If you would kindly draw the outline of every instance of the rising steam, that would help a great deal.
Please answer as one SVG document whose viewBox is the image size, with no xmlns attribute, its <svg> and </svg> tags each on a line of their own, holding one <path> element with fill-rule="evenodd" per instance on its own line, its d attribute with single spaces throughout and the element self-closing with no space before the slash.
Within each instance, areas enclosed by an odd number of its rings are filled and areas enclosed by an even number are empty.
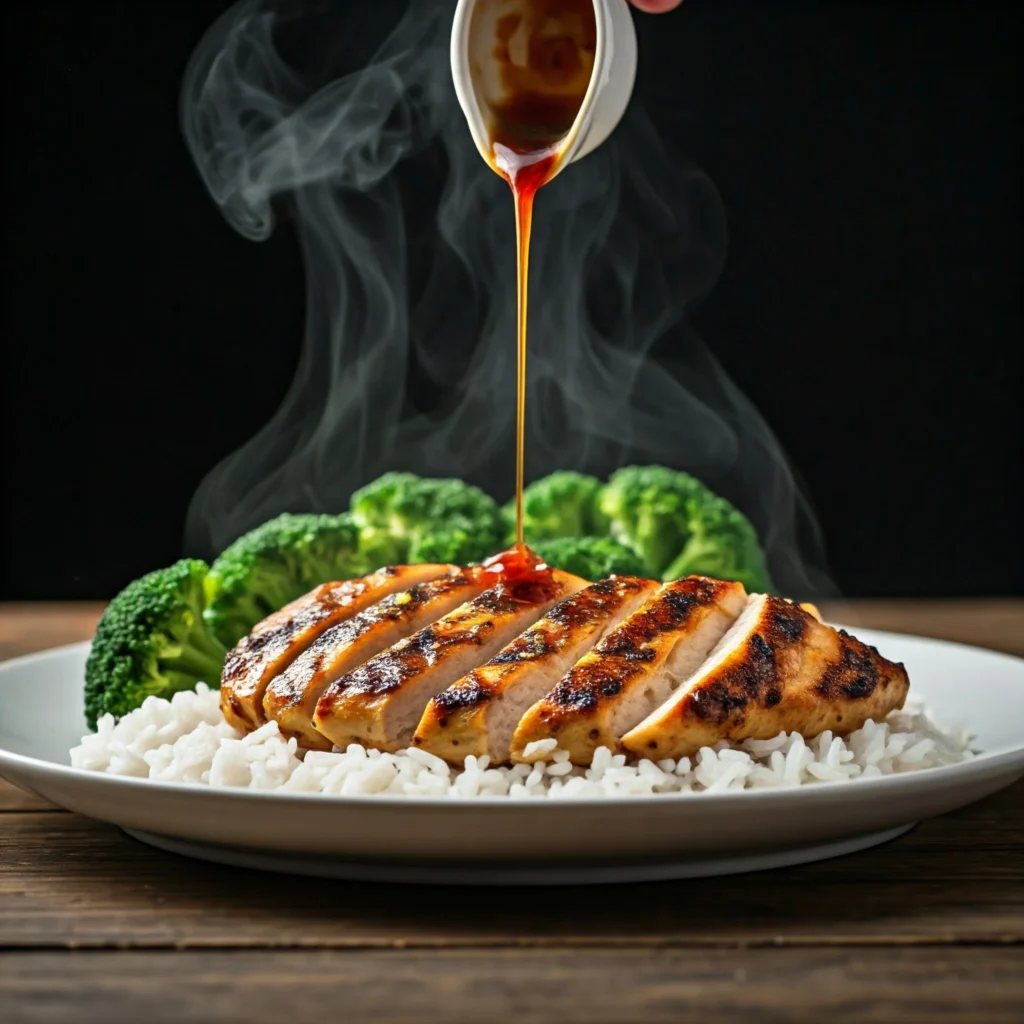
<svg viewBox="0 0 1024 1024">
<path fill-rule="evenodd" d="M 305 338 L 295 379 L 279 411 L 259 433 L 209 473 L 190 505 L 188 545 L 198 552 L 217 551 L 245 530 L 283 511 L 336 511 L 345 508 L 352 490 L 389 468 L 465 477 L 505 500 L 513 482 L 515 397 L 515 260 L 512 203 L 508 188 L 478 157 L 454 95 L 447 56 L 453 5 L 413 0 L 404 17 L 363 70 L 339 75 L 327 48 L 345 41 L 345 25 L 323 5 L 300 16 L 294 4 L 239 3 L 214 24 L 191 59 L 182 89 L 181 116 L 187 144 L 210 193 L 231 225 L 251 240 L 265 240 L 275 228 L 275 209 L 286 203 L 302 248 L 307 278 Z M 689 470 L 750 514 L 766 543 L 777 581 L 790 592 L 812 595 L 828 590 L 816 530 L 771 430 L 684 323 L 688 309 L 718 278 L 725 252 L 725 218 L 715 189 L 700 172 L 671 160 L 636 102 L 609 142 L 556 178 L 538 197 L 532 253 L 527 467 L 529 479 L 562 467 L 604 474 L 629 462 L 658 462 Z M 447 169 L 427 271 L 412 281 L 401 168 L 442 155 Z M 671 337 L 671 367 L 650 357 L 653 344 Z M 299 72 L 315 63 L 325 66 L 317 78 Z M 301 59 L 285 60 L 289 41 Z"/>
</svg>

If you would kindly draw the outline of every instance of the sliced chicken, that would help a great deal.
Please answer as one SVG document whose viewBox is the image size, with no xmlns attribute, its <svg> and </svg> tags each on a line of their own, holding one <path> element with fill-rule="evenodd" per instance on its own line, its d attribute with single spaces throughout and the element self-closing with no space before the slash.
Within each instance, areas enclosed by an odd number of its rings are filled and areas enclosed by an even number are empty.
<svg viewBox="0 0 1024 1024">
<path fill-rule="evenodd" d="M 525 747 L 536 741 L 556 739 L 559 747 L 569 752 L 572 763 L 588 765 L 596 749 L 602 745 L 617 751 L 619 739 L 661 704 L 677 686 L 698 668 L 744 608 L 746 593 L 741 584 L 692 576 L 667 584 L 568 671 L 547 695 L 527 710 L 515 732 L 511 747 L 512 761 L 529 761 Z"/>
<path fill-rule="evenodd" d="M 800 603 L 800 608 L 809 613 L 813 617 L 819 621 L 822 621 L 822 617 L 820 611 L 814 604 L 807 602 Z"/>
<path fill-rule="evenodd" d="M 456 764 L 467 755 L 489 755 L 494 763 L 508 761 L 512 736 L 524 712 L 556 684 L 560 678 L 610 630 L 615 628 L 660 588 L 654 581 L 629 577 L 611 577 L 577 592 L 554 605 L 546 616 L 511 642 L 490 661 L 445 689 L 428 704 L 415 734 L 412 744 Z"/>
<path fill-rule="evenodd" d="M 330 684 L 398 641 L 418 631 L 482 592 L 487 582 L 479 574 L 458 570 L 390 595 L 353 617 L 326 630 L 282 672 L 270 681 L 263 698 L 263 710 L 268 720 L 277 720 L 284 735 L 297 737 L 301 745 L 311 749 L 330 749 L 331 743 L 314 729 L 312 722 L 317 701 Z"/>
<path fill-rule="evenodd" d="M 674 692 L 670 698 L 622 738 L 622 748 L 642 758 L 676 758 L 688 756 L 720 740 L 769 739 L 784 731 L 797 731 L 810 738 L 828 729 L 844 735 L 861 727 L 869 718 L 879 720 L 903 705 L 910 685 L 904 666 L 886 660 L 874 649 L 844 632 L 829 627 L 801 607 L 774 596 L 754 595 L 706 663 Z"/>
<path fill-rule="evenodd" d="M 507 643 L 539 619 L 556 601 L 587 586 L 587 581 L 558 570 L 550 570 L 544 586 L 521 590 L 501 583 L 332 683 L 317 703 L 314 727 L 340 748 L 354 742 L 389 752 L 407 747 L 429 701 L 456 680 L 497 654 Z"/>
<path fill-rule="evenodd" d="M 222 674 L 220 691 L 222 712 L 231 725 L 244 732 L 264 724 L 263 700 L 267 684 L 324 632 L 336 624 L 352 617 L 391 594 L 417 584 L 457 570 L 456 566 L 438 564 L 388 566 L 366 576 L 342 582 L 325 583 L 264 619 L 228 653 Z"/>
</svg>

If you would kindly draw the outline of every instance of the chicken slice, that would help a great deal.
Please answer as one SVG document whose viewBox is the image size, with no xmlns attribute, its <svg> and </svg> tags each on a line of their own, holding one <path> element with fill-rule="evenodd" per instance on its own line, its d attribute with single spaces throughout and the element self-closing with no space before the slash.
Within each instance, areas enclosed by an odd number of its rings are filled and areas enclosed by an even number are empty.
<svg viewBox="0 0 1024 1024">
<path fill-rule="evenodd" d="M 513 733 L 525 711 L 551 689 L 559 679 L 610 630 L 640 607 L 660 586 L 654 581 L 629 577 L 610 577 L 581 590 L 555 604 L 546 615 L 485 664 L 438 694 L 427 706 L 412 743 L 455 764 L 469 754 L 490 756 L 494 763 L 508 761 Z"/>
<path fill-rule="evenodd" d="M 507 643 L 539 619 L 556 601 L 587 586 L 587 581 L 554 569 L 542 590 L 521 594 L 515 588 L 500 583 L 414 635 L 398 643 L 331 684 L 318 703 L 313 725 L 339 748 L 354 742 L 392 752 L 408 746 L 428 701 L 455 681 L 499 652 Z"/>
<path fill-rule="evenodd" d="M 261 621 L 227 655 L 221 679 L 221 709 L 227 721 L 238 730 L 248 731 L 264 724 L 263 700 L 267 684 L 330 627 L 355 615 L 393 593 L 456 570 L 456 566 L 437 564 L 388 566 L 366 576 L 342 582 L 324 583 Z"/>
<path fill-rule="evenodd" d="M 904 666 L 887 660 L 874 649 L 844 632 L 825 625 L 803 608 L 775 596 L 754 595 L 705 664 L 643 721 L 621 739 L 623 748 L 638 756 L 662 758 L 686 757 L 720 740 L 769 739 L 783 731 L 798 732 L 809 738 L 829 729 L 840 735 L 859 729 L 869 718 L 881 720 L 892 710 L 903 706 L 910 685 Z"/>
<path fill-rule="evenodd" d="M 317 702 L 327 686 L 398 641 L 416 632 L 482 592 L 487 582 L 477 574 L 458 570 L 390 595 L 355 616 L 328 629 L 268 684 L 263 700 L 263 709 L 267 719 L 277 721 L 284 736 L 297 736 L 300 745 L 311 749 L 329 750 L 332 744 L 313 728 L 312 721 Z"/>
<path fill-rule="evenodd" d="M 526 711 L 512 739 L 511 760 L 528 761 L 524 748 L 536 741 L 554 738 L 575 764 L 589 765 L 595 750 L 602 745 L 617 751 L 619 739 L 662 703 L 679 683 L 690 676 L 701 664 L 742 610 L 747 596 L 742 584 L 692 576 L 667 584 L 570 669 L 548 694 Z"/>
</svg>

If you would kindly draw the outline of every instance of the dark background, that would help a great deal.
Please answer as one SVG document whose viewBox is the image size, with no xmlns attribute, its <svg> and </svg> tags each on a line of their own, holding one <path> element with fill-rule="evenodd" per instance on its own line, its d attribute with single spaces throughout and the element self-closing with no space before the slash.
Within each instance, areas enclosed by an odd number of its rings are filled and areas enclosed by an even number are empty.
<svg viewBox="0 0 1024 1024">
<path fill-rule="evenodd" d="M 695 322 L 713 351 L 770 422 L 806 483 L 824 530 L 837 582 L 848 595 L 1024 594 L 1019 178 L 1016 58 L 1020 40 L 1009 5 L 972 2 L 813 3 L 688 0 L 672 16 L 637 16 L 643 65 L 637 93 L 671 142 L 707 172 L 724 196 L 731 237 L 726 271 Z M 301 335 L 302 274 L 293 240 L 282 230 L 258 247 L 233 234 L 205 194 L 179 134 L 175 103 L 184 64 L 203 31 L 228 5 L 218 2 L 15 3 L 4 11 L 6 241 L 0 598 L 102 598 L 142 571 L 178 558 L 187 504 L 203 474 L 271 417 L 290 379 Z M 384 36 L 401 4 L 363 2 L 367 43 Z M 191 393 L 169 397 L 167 385 L 187 377 L 197 382 Z M 240 380 L 244 401 L 217 399 Z"/>
</svg>

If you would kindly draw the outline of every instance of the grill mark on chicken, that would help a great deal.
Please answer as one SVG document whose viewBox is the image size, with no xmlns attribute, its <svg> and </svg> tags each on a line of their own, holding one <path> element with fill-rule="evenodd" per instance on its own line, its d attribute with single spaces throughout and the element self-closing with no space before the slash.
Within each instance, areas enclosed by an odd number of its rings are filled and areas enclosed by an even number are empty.
<svg viewBox="0 0 1024 1024">
<path fill-rule="evenodd" d="M 366 604 L 362 612 L 328 629 L 317 642 L 308 647 L 268 684 L 261 707 L 267 719 L 277 721 L 285 738 L 296 737 L 302 746 L 312 749 L 330 749 L 330 743 L 314 727 L 313 718 L 317 701 L 333 680 L 480 592 L 482 588 L 468 574 L 454 566 L 426 566 L 418 571 L 446 570 L 444 574 L 425 577 L 401 576 L 396 581 L 399 586 L 405 579 L 408 589 L 387 596 L 373 604 Z"/>
<path fill-rule="evenodd" d="M 432 627 L 427 627 L 400 644 L 383 652 L 347 676 L 332 696 L 340 695 L 341 691 L 351 694 L 385 694 L 399 689 L 408 681 L 455 648 L 481 646 L 494 631 L 495 625 L 492 620 L 475 623 L 472 629 L 440 633 Z M 325 698 L 317 712 L 322 714 L 330 704 Z M 508 602 L 505 607 L 514 607 L 517 602 Z"/>
<path fill-rule="evenodd" d="M 611 578 L 592 585 L 585 590 L 561 601 L 550 609 L 545 619 L 564 628 L 565 632 L 561 634 L 561 640 L 567 643 L 571 638 L 574 630 L 590 625 L 604 618 L 612 606 L 620 604 L 624 594 L 629 591 L 638 592 L 641 584 L 621 578 Z M 561 648 L 561 644 L 553 641 L 551 631 L 531 629 L 518 638 L 490 661 L 491 666 L 517 665 L 525 661 L 540 660 L 549 656 Z M 483 688 L 479 695 L 485 698 L 494 688 Z"/>
<path fill-rule="evenodd" d="M 771 626 L 774 633 L 791 643 L 796 643 L 802 640 L 807 631 L 809 613 L 789 602 L 783 604 L 773 605 L 771 613 Z"/>
<path fill-rule="evenodd" d="M 228 653 L 221 677 L 220 700 L 222 712 L 229 723 L 242 732 L 256 728 L 268 720 L 264 703 L 268 687 L 314 644 L 324 633 L 401 588 L 459 570 L 454 566 L 435 564 L 387 566 L 361 578 L 321 584 L 264 619 Z"/>
<path fill-rule="evenodd" d="M 541 718 L 546 721 L 560 717 L 561 710 L 570 711 L 595 710 L 599 705 L 602 697 L 609 698 L 621 693 L 626 682 L 642 673 L 642 667 L 635 664 L 629 662 L 614 664 L 607 662 L 596 663 L 570 672 L 569 678 L 561 680 L 547 699 L 554 706 L 541 711 Z M 560 728 L 556 723 L 553 730 Z"/>
<path fill-rule="evenodd" d="M 444 715 L 450 715 L 458 711 L 480 706 L 494 698 L 497 687 L 492 683 L 485 683 L 471 675 L 462 681 L 451 686 L 436 696 L 433 701 L 436 708 Z M 441 717 L 437 723 L 443 727 L 448 724 L 447 718 Z M 418 744 L 423 741 L 417 736 L 414 741 Z"/>
<path fill-rule="evenodd" d="M 221 678 L 222 685 L 236 682 L 251 671 L 257 655 L 262 655 L 264 661 L 269 648 L 282 651 L 293 642 L 294 637 L 330 619 L 372 587 L 396 576 L 397 568 L 389 566 L 381 569 L 369 576 L 353 580 L 323 584 L 255 626 L 247 636 L 243 637 L 227 656 Z"/>
<path fill-rule="evenodd" d="M 881 722 L 890 711 L 903 706 L 910 685 L 904 665 L 887 661 L 877 650 L 821 622 L 819 617 L 780 597 L 754 595 L 736 622 L 734 634 L 725 636 L 721 649 L 670 698 L 622 738 L 622 747 L 635 756 L 684 757 L 722 740 L 767 739 L 783 731 L 800 733 L 809 739 L 827 730 L 843 736 L 861 727 L 869 718 Z"/>
<path fill-rule="evenodd" d="M 774 708 L 783 698 L 781 678 L 785 673 L 787 660 L 798 656 L 795 651 L 802 643 L 812 620 L 808 612 L 779 598 L 769 597 L 769 611 L 762 628 L 749 637 L 747 655 L 742 662 L 727 670 L 714 683 L 697 689 L 679 704 L 678 714 L 684 718 L 691 716 L 718 725 L 730 720 L 734 727 L 743 727 L 747 712 L 753 707 Z M 844 630 L 837 630 L 841 649 L 839 658 L 829 664 L 814 691 L 829 702 L 844 697 L 850 699 L 867 699 L 880 686 L 884 689 L 890 684 L 890 676 L 881 670 L 883 665 L 890 664 L 900 673 L 906 672 L 902 663 L 886 663 L 875 648 L 862 643 Z"/>
<path fill-rule="evenodd" d="M 284 650 L 298 630 L 308 628 L 331 617 L 339 606 L 351 602 L 352 598 L 367 589 L 368 585 L 363 579 L 340 584 L 332 583 L 321 586 L 309 595 L 311 603 L 293 617 L 285 616 L 278 613 L 273 617 L 276 621 L 268 627 L 262 628 L 260 623 L 246 636 L 240 640 L 227 656 L 221 676 L 222 685 L 235 683 L 252 671 L 256 660 L 263 660 L 268 648 Z"/>
<path fill-rule="evenodd" d="M 589 624 L 604 617 L 610 604 L 617 605 L 621 599 L 623 594 L 629 592 L 638 593 L 644 581 L 626 577 L 612 577 L 590 585 L 586 590 L 561 601 L 550 609 L 546 618 L 566 627 L 576 627 Z"/>
<path fill-rule="evenodd" d="M 524 635 L 497 655 L 491 662 L 492 665 L 511 665 L 530 660 L 536 660 L 546 657 L 556 649 L 556 645 L 551 641 L 550 634 L 538 632 L 531 632 Z"/>
<path fill-rule="evenodd" d="M 626 594 L 639 592 L 646 581 L 612 578 L 595 584 L 561 601 L 550 609 L 545 618 L 565 628 L 561 636 L 562 643 L 553 642 L 550 630 L 530 629 L 515 640 L 490 661 L 491 666 L 514 666 L 529 661 L 541 660 L 551 655 L 572 639 L 574 630 L 599 622 L 606 617 L 613 608 L 621 604 Z M 500 684 L 500 676 L 491 684 L 483 685 L 471 676 L 434 699 L 445 702 L 446 709 L 470 707 L 491 699 Z"/>
<path fill-rule="evenodd" d="M 498 762 L 508 759 L 511 740 L 524 712 L 553 687 L 567 670 L 659 588 L 652 580 L 618 576 L 579 588 L 549 609 L 544 617 L 514 639 L 490 660 L 438 693 L 426 708 L 411 742 L 449 761 L 460 762 L 465 753 L 490 756 Z"/>
<path fill-rule="evenodd" d="M 464 572 L 443 578 L 414 585 L 406 591 L 390 596 L 353 619 L 335 626 L 312 644 L 303 658 L 303 669 L 312 674 L 319 673 L 337 646 L 352 644 L 362 633 L 368 632 L 373 625 L 389 620 L 394 621 L 410 617 L 416 613 L 427 600 L 436 599 L 441 593 L 470 584 L 470 579 Z"/>
<path fill-rule="evenodd" d="M 473 624 L 469 629 L 459 629 L 447 624 L 445 630 L 439 630 L 436 624 L 427 627 L 372 659 L 332 685 L 322 698 L 318 707 L 318 715 L 325 717 L 344 694 L 384 694 L 401 688 L 405 682 L 457 647 L 480 646 L 486 642 L 496 626 L 491 618 L 479 620 L 479 614 L 503 616 L 533 602 L 522 600 L 522 589 L 499 584 L 470 601 L 465 619 Z"/>
<path fill-rule="evenodd" d="M 485 662 L 536 621 L 567 590 L 581 586 L 584 582 L 557 569 L 542 601 L 524 600 L 518 581 L 508 585 L 500 583 L 478 595 L 460 607 L 336 679 L 321 696 L 315 711 L 313 726 L 336 745 L 357 742 L 391 750 L 409 744 L 428 704 L 436 695 Z"/>
<path fill-rule="evenodd" d="M 871 696 L 880 685 L 884 688 L 888 685 L 889 679 L 879 672 L 879 652 L 874 648 L 856 639 L 841 628 L 838 632 L 842 642 L 842 659 L 830 666 L 815 691 L 827 699 L 835 699 L 838 695 L 854 699 L 863 699 Z M 894 663 L 898 668 L 903 669 L 902 663 Z"/>
<path fill-rule="evenodd" d="M 284 630 L 269 630 L 261 634 L 251 634 L 243 638 L 228 654 L 225 661 L 221 677 L 222 683 L 231 683 L 235 681 L 248 671 L 252 657 L 260 653 L 266 646 L 274 641 L 276 634 Z"/>
<path fill-rule="evenodd" d="M 588 764 L 597 745 L 617 749 L 622 737 L 669 697 L 676 687 L 694 672 L 740 614 L 747 596 L 742 584 L 691 576 L 664 585 L 604 637 L 523 714 L 511 739 L 510 754 L 512 761 L 535 759 L 525 754 L 528 745 L 539 740 L 555 738 L 574 764 Z"/>
<path fill-rule="evenodd" d="M 535 594 L 532 590 L 524 589 L 522 584 L 515 584 L 511 586 L 500 584 L 482 593 L 474 602 L 474 606 L 479 610 L 496 615 L 506 614 L 513 611 L 519 606 L 542 603 L 549 598 L 552 586 L 545 584 L 543 592 Z"/>
<path fill-rule="evenodd" d="M 682 629 L 695 610 L 714 604 L 720 594 L 721 582 L 703 578 L 688 578 L 686 588 L 666 589 L 653 601 L 610 633 L 593 650 L 593 656 L 576 665 L 555 687 L 546 699 L 547 705 L 542 713 L 543 721 L 550 722 L 558 718 L 560 712 L 594 711 L 605 699 L 613 698 L 620 694 L 628 682 L 645 672 L 645 666 L 659 656 L 657 650 L 650 646 L 660 635 Z"/>
<path fill-rule="evenodd" d="M 690 713 L 703 720 L 721 723 L 737 712 L 736 720 L 742 722 L 745 710 L 751 702 L 767 707 L 776 706 L 783 698 L 778 682 L 779 661 L 785 657 L 788 649 L 801 643 L 806 632 L 808 615 L 798 607 L 782 600 L 769 598 L 771 612 L 765 617 L 764 628 L 749 637 L 748 657 L 719 680 L 695 692 L 690 699 L 682 703 L 680 714 Z"/>
</svg>

